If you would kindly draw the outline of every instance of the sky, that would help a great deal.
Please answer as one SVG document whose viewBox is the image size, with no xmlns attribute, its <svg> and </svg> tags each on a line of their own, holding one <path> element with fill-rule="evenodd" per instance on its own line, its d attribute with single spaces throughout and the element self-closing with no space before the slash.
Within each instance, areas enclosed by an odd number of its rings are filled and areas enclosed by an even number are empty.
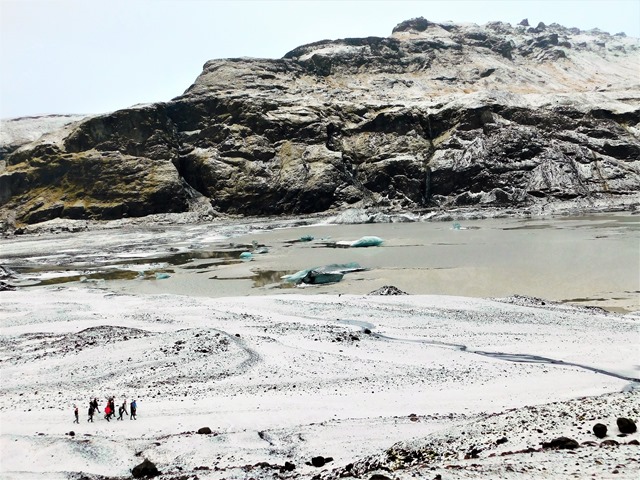
<svg viewBox="0 0 640 480">
<path fill-rule="evenodd" d="M 88 114 L 109 112 L 136 104 L 169 100 L 181 94 L 194 82 L 206 61 L 214 58 L 247 57 L 279 58 L 297 46 L 320 40 L 372 36 L 389 36 L 394 26 L 404 20 L 421 16 L 435 22 L 450 21 L 483 24 L 489 21 L 502 21 L 516 24 L 526 17 L 533 26 L 542 21 L 586 30 L 595 28 L 612 33 L 624 32 L 629 36 L 640 37 L 640 0 L 448 0 L 380 1 L 358 0 L 234 0 L 0 0 L 0 119 L 47 114 Z"/>
</svg>

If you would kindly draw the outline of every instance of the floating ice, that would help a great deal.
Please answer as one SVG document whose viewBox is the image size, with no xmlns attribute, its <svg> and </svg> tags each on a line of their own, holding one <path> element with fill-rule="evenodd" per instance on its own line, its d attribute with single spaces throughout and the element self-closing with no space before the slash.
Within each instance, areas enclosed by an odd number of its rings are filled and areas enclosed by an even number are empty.
<svg viewBox="0 0 640 480">
<path fill-rule="evenodd" d="M 353 262 L 345 264 L 331 264 L 299 271 L 293 274 L 281 277 L 285 282 L 290 283 L 320 284 L 335 283 L 341 281 L 345 273 L 366 270 L 357 263 Z"/>
<path fill-rule="evenodd" d="M 360 247 L 364 247 L 379 246 L 383 243 L 383 239 L 379 237 L 375 236 L 364 236 L 359 239 L 354 241 L 339 241 L 335 244 L 341 246 L 353 247 L 355 248 Z"/>
</svg>

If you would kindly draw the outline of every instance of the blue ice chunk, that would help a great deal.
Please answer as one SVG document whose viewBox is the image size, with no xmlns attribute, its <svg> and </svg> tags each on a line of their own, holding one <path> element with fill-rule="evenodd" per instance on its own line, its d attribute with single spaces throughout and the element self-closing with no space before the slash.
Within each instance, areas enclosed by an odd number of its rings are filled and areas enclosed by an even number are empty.
<svg viewBox="0 0 640 480">
<path fill-rule="evenodd" d="M 366 270 L 356 262 L 343 264 L 333 264 L 302 270 L 290 275 L 286 275 L 281 277 L 285 282 L 298 284 L 302 283 L 309 284 L 318 284 L 335 283 L 340 281 L 346 273 Z"/>
<path fill-rule="evenodd" d="M 379 246 L 383 243 L 383 239 L 376 236 L 364 236 L 359 239 L 351 243 L 350 247 L 364 247 Z"/>
</svg>

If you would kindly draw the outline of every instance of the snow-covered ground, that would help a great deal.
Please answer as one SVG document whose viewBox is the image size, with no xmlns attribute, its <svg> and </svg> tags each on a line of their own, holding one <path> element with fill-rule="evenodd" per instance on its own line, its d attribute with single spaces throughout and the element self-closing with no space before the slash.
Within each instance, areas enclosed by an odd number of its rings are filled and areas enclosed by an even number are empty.
<svg viewBox="0 0 640 480">
<path fill-rule="evenodd" d="M 213 298 L 172 295 L 127 295 L 84 286 L 58 286 L 0 292 L 0 430 L 0 476 L 5 479 L 130 478 L 132 468 L 146 458 L 155 463 L 165 479 L 192 478 L 331 478 L 353 475 L 369 479 L 375 472 L 390 478 L 573 478 L 638 478 L 639 470 L 637 432 L 620 438 L 616 418 L 640 419 L 639 393 L 640 335 L 638 314 L 623 315 L 518 297 L 492 299 L 423 295 L 283 295 Z M 108 422 L 97 414 L 94 424 L 87 422 L 88 399 L 98 397 L 102 411 L 107 396 L 114 396 L 116 404 L 137 399 L 138 419 Z M 574 451 L 539 450 L 542 444 L 562 435 L 586 443 Z M 591 430 L 598 421 L 609 427 L 608 438 L 620 445 L 602 446 Z M 317 456 L 334 459 L 320 468 L 307 463 Z M 80 406 L 80 424 L 73 424 L 73 404 Z M 196 434 L 201 427 L 210 427 L 212 434 Z M 296 467 L 287 472 L 285 461 Z"/>
<path fill-rule="evenodd" d="M 21 145 L 40 139 L 44 135 L 48 134 L 62 128 L 71 123 L 76 122 L 86 117 L 86 115 L 41 115 L 43 116 L 13 118 L 0 120 L 0 149 L 5 148 L 14 149 Z"/>
</svg>

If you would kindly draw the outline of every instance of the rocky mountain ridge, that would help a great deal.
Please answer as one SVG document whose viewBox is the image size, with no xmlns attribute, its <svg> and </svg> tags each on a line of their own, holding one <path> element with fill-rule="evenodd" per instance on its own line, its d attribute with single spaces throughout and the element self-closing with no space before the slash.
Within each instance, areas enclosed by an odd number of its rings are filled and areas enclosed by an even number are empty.
<svg viewBox="0 0 640 480">
<path fill-rule="evenodd" d="M 205 205 L 212 212 L 250 215 L 303 214 L 353 207 L 373 207 L 390 211 L 448 207 L 464 205 L 514 207 L 571 199 L 610 201 L 612 205 L 640 200 L 640 42 L 636 38 L 541 24 L 535 27 L 494 22 L 487 25 L 436 23 L 420 18 L 400 23 L 390 36 L 325 40 L 296 48 L 280 59 L 240 58 L 208 61 L 192 86 L 170 102 L 143 105 L 83 119 L 6 154 L 0 160 L 0 212 L 12 226 L 60 217 L 105 219 L 184 211 Z"/>
</svg>

